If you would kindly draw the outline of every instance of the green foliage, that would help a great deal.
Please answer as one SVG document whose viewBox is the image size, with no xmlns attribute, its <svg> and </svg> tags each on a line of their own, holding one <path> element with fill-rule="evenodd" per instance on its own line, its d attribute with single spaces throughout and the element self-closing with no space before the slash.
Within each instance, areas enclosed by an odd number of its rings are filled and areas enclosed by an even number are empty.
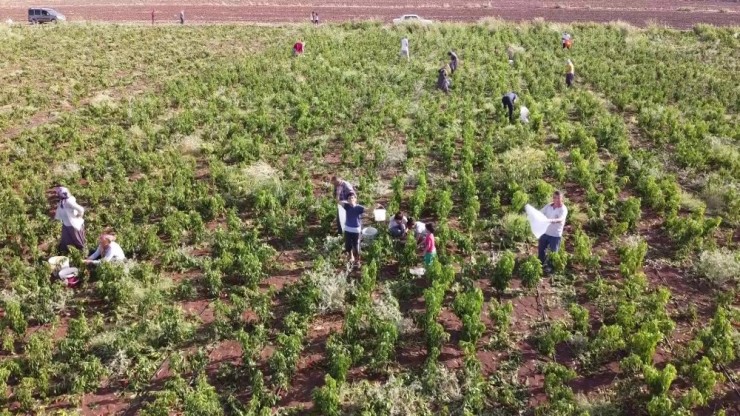
<svg viewBox="0 0 740 416">
<path fill-rule="evenodd" d="M 453 310 L 463 323 L 462 336 L 463 340 L 475 344 L 482 335 L 485 329 L 485 325 L 481 322 L 481 315 L 483 304 L 483 291 L 476 287 L 464 292 L 459 293 L 455 299 L 453 305 Z"/>
<path fill-rule="evenodd" d="M 533 289 L 538 285 L 542 277 L 543 273 L 542 265 L 536 256 L 529 256 L 521 263 L 520 263 L 518 271 L 522 281 L 522 285 L 526 288 Z"/>
<path fill-rule="evenodd" d="M 313 397 L 313 401 L 318 412 L 323 415 L 332 416 L 337 416 L 341 414 L 340 398 L 339 394 L 340 388 L 337 382 L 329 375 L 325 375 L 325 385 L 322 387 L 314 390 Z"/>
<path fill-rule="evenodd" d="M 718 307 L 710 323 L 709 327 L 702 329 L 699 334 L 699 337 L 703 343 L 707 357 L 714 363 L 726 365 L 735 360 L 736 356 L 736 347 L 737 331 L 733 328 L 728 316 L 729 312 L 724 307 Z"/>
<path fill-rule="evenodd" d="M 510 251 L 504 251 L 499 258 L 490 274 L 491 278 L 491 284 L 501 296 L 509 286 L 515 267 L 515 263 L 516 259 L 514 254 Z"/>
</svg>

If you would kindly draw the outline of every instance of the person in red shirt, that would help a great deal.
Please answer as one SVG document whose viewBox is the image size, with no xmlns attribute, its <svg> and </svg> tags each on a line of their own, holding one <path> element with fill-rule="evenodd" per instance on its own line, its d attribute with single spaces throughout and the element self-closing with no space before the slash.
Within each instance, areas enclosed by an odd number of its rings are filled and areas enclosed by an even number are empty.
<svg viewBox="0 0 740 416">
<path fill-rule="evenodd" d="M 294 44 L 293 49 L 293 55 L 296 56 L 302 54 L 304 49 L 305 43 L 302 41 L 300 40 Z"/>
<path fill-rule="evenodd" d="M 434 236 L 434 227 L 432 223 L 427 223 L 426 226 L 426 235 L 425 235 L 422 243 L 424 251 L 424 264 L 426 267 L 430 267 L 436 256 L 436 244 Z"/>
</svg>

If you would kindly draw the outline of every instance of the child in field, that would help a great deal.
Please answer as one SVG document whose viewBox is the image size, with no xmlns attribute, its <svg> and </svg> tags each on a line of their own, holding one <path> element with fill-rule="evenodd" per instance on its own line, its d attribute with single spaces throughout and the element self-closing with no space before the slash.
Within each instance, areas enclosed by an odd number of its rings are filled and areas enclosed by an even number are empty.
<svg viewBox="0 0 740 416">
<path fill-rule="evenodd" d="M 420 221 L 415 221 L 413 218 L 409 217 L 407 223 L 408 229 L 413 229 L 414 237 L 419 245 L 422 243 L 427 232 L 425 223 Z"/>
<path fill-rule="evenodd" d="M 344 230 L 344 252 L 349 254 L 350 262 L 355 263 L 356 258 L 356 265 L 360 266 L 360 234 L 362 230 L 361 217 L 365 211 L 365 207 L 357 203 L 357 194 L 351 193 L 347 201 L 341 201 L 340 203 L 346 212 L 346 216 Z"/>
<path fill-rule="evenodd" d="M 389 232 L 393 238 L 401 238 L 405 236 L 408 222 L 407 218 L 400 211 L 389 221 Z"/>
<path fill-rule="evenodd" d="M 432 263 L 436 257 L 436 244 L 434 234 L 434 227 L 432 223 L 427 223 L 425 227 L 426 227 L 426 234 L 423 241 L 424 259 L 424 265 L 427 267 L 431 266 Z"/>
<path fill-rule="evenodd" d="M 409 41 L 407 37 L 403 37 L 401 40 L 401 51 L 400 53 L 401 57 L 404 57 L 408 60 L 406 61 L 410 60 Z"/>
</svg>

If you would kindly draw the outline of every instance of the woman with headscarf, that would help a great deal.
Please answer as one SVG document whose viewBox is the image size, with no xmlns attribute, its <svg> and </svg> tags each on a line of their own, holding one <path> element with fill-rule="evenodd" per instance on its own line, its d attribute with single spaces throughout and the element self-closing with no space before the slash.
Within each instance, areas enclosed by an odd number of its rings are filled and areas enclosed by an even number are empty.
<svg viewBox="0 0 740 416">
<path fill-rule="evenodd" d="M 83 261 L 87 264 L 98 264 L 102 262 L 118 261 L 122 261 L 126 259 L 123 251 L 119 244 L 115 242 L 115 236 L 110 234 L 102 234 L 99 239 L 99 244 L 97 250 L 86 259 Z"/>
<path fill-rule="evenodd" d="M 69 252 L 68 247 L 73 246 L 79 250 L 83 250 L 86 240 L 83 215 L 86 209 L 79 205 L 66 187 L 58 186 L 56 189 L 56 195 L 59 201 L 55 213 L 55 219 L 62 222 L 62 228 L 61 239 L 59 245 L 59 251 L 65 254 Z"/>
<path fill-rule="evenodd" d="M 448 92 L 449 94 L 450 84 L 450 80 L 445 69 L 443 68 L 438 70 L 438 76 L 437 87 L 441 90 L 447 94 Z"/>
</svg>

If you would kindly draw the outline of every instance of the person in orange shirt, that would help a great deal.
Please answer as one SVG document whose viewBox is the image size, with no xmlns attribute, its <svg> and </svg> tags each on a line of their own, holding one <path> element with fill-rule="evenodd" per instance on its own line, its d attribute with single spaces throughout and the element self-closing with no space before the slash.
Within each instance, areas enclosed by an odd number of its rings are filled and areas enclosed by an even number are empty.
<svg viewBox="0 0 740 416">
<path fill-rule="evenodd" d="M 565 49 L 571 49 L 572 43 L 572 39 L 570 34 L 566 32 L 564 32 L 562 38 L 562 48 Z"/>
<path fill-rule="evenodd" d="M 569 89 L 573 84 L 574 80 L 574 66 L 571 60 L 569 59 L 568 58 L 566 69 L 566 84 Z"/>
</svg>

